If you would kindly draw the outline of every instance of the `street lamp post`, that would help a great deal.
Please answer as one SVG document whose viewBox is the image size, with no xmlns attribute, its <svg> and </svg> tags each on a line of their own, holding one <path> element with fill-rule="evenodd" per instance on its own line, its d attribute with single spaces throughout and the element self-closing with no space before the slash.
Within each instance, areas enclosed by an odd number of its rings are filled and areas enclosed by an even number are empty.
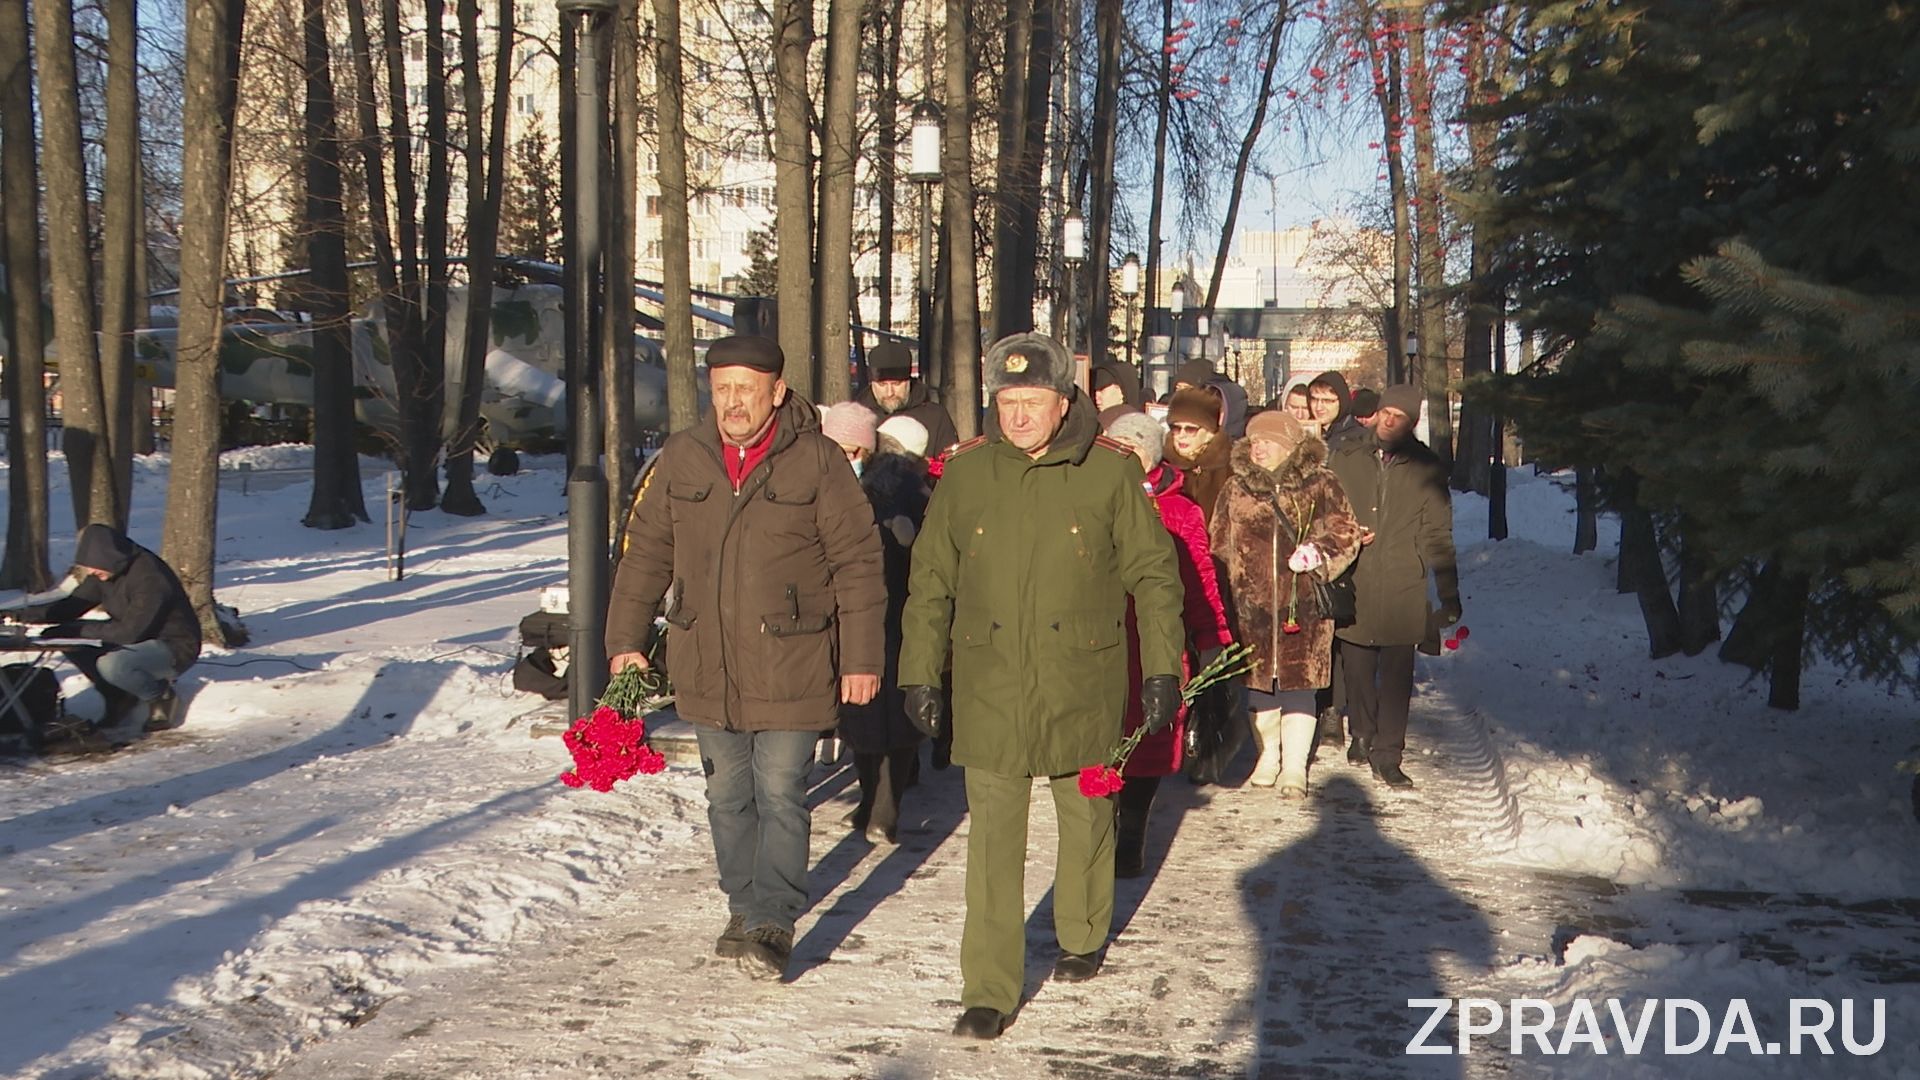
<svg viewBox="0 0 1920 1080">
<path fill-rule="evenodd" d="M 1201 358 L 1211 360 L 1210 351 L 1211 329 L 1210 318 L 1204 311 L 1196 316 L 1196 331 L 1201 343 Z"/>
<path fill-rule="evenodd" d="M 1136 253 L 1130 252 L 1125 257 L 1121 268 L 1120 291 L 1126 302 L 1126 321 L 1123 327 L 1123 335 L 1126 340 L 1128 365 L 1135 364 L 1134 315 L 1134 306 L 1140 290 L 1140 262 Z"/>
<path fill-rule="evenodd" d="M 1179 352 L 1180 325 L 1186 302 L 1186 290 L 1184 282 L 1176 282 L 1171 291 L 1169 309 L 1172 316 L 1172 326 L 1168 360 L 1169 371 L 1178 367 L 1181 362 Z"/>
<path fill-rule="evenodd" d="M 1085 257 L 1085 223 L 1077 210 L 1069 212 L 1063 221 L 1062 255 L 1067 267 L 1067 286 L 1065 327 L 1069 355 L 1077 353 L 1076 311 L 1078 276 L 1079 268 Z"/>
<path fill-rule="evenodd" d="M 921 379 L 930 384 L 937 384 L 933 369 L 933 315 L 932 206 L 934 186 L 942 180 L 942 120 L 938 106 L 929 100 L 922 100 L 913 109 L 910 142 L 909 179 L 921 187 L 919 218 L 917 308 Z"/>
<path fill-rule="evenodd" d="M 1401 381 L 1410 382 L 1414 381 L 1414 375 L 1418 368 L 1418 361 L 1420 341 L 1416 332 L 1407 332 L 1404 341 L 1404 368 L 1401 374 Z"/>
<path fill-rule="evenodd" d="M 596 383 L 598 348 L 595 340 L 602 282 L 599 274 L 602 250 L 601 140 L 608 126 L 608 107 L 601 73 L 606 69 L 605 37 L 617 8 L 616 0 L 558 0 L 556 5 L 562 20 L 571 24 L 574 37 L 574 127 L 563 133 L 563 152 L 570 156 L 575 186 L 574 203 L 565 234 L 566 316 L 571 331 L 566 366 L 571 466 L 566 489 L 568 512 L 569 693 L 571 716 L 587 716 L 604 689 L 609 677 L 603 634 L 609 591 L 609 516 L 607 482 L 600 462 L 603 440 Z"/>
</svg>

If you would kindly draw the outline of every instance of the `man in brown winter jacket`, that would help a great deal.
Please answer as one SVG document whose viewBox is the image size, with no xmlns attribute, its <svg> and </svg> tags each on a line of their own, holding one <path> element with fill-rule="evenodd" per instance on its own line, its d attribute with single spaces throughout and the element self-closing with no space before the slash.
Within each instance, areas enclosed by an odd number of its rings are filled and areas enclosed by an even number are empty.
<svg viewBox="0 0 1920 1080">
<path fill-rule="evenodd" d="M 875 697 L 883 668 L 885 591 L 881 549 L 869 504 L 840 446 L 820 433 L 818 409 L 784 385 L 782 351 L 771 339 L 741 336 L 714 342 L 707 357 L 713 417 L 666 440 L 632 511 L 607 615 L 606 646 L 613 672 L 647 663 L 643 652 L 664 597 L 668 633 L 666 657 L 678 714 L 694 725 L 706 776 L 709 816 L 721 886 L 731 914 L 714 950 L 759 977 L 781 977 L 791 953 L 795 919 L 806 904 L 810 825 L 805 786 L 819 732 L 835 727 L 840 703 L 865 704 Z"/>
</svg>

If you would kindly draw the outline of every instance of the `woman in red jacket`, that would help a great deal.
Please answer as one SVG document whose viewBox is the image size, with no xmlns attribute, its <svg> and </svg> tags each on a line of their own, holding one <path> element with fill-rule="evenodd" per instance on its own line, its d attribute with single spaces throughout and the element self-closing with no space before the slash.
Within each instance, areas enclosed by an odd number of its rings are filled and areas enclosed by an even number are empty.
<svg viewBox="0 0 1920 1080">
<path fill-rule="evenodd" d="M 1182 493 L 1183 474 L 1162 461 L 1164 431 L 1157 420 L 1141 412 L 1128 412 L 1111 420 L 1107 435 L 1135 451 L 1147 473 L 1146 488 L 1174 542 L 1185 592 L 1184 622 L 1193 652 L 1209 660 L 1232 640 L 1210 550 L 1206 520 L 1199 505 Z M 1123 768 L 1125 784 L 1119 793 L 1115 871 L 1117 877 L 1137 877 L 1144 871 L 1146 825 L 1161 778 L 1181 770 L 1185 733 L 1185 708 L 1171 726 L 1145 738 Z M 1130 601 L 1128 615 L 1129 675 L 1132 687 L 1124 730 L 1130 734 L 1142 721 L 1138 692 L 1142 675 Z"/>
</svg>

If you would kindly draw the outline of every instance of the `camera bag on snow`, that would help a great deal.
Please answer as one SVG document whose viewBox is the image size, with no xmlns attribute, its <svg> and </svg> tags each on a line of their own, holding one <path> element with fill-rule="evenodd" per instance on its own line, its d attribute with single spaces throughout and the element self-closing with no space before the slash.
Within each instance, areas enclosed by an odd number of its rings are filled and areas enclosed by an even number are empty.
<svg viewBox="0 0 1920 1080">
<path fill-rule="evenodd" d="M 570 640 L 569 615 L 538 611 L 524 617 L 519 625 L 522 648 L 528 650 L 519 657 L 512 671 L 512 684 L 516 690 L 539 694 L 550 700 L 565 699 L 569 694 L 567 669 Z"/>
</svg>

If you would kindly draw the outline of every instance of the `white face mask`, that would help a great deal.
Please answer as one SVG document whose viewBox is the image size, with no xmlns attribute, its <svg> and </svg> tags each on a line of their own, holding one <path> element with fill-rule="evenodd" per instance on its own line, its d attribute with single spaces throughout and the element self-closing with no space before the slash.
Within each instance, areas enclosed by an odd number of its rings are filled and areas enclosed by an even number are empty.
<svg viewBox="0 0 1920 1080">
<path fill-rule="evenodd" d="M 863 474 L 864 459 L 852 459 L 849 463 L 856 477 L 858 478 Z"/>
</svg>

